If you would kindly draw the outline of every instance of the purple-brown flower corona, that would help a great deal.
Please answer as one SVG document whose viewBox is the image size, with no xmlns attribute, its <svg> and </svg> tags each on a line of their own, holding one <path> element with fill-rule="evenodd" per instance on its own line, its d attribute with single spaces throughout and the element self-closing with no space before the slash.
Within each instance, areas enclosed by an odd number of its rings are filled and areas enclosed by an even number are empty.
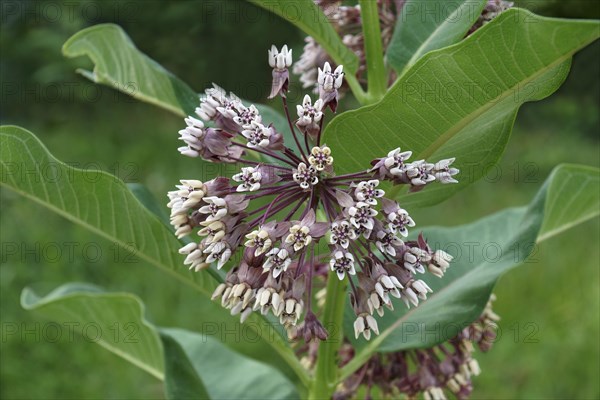
<svg viewBox="0 0 600 400">
<path fill-rule="evenodd" d="M 178 149 L 183 154 L 213 162 L 236 163 L 241 169 L 230 178 L 218 177 L 205 182 L 193 179 L 183 180 L 176 190 L 169 192 L 172 224 L 179 239 L 195 231 L 199 237 L 181 248 L 179 253 L 187 255 L 183 263 L 198 272 L 214 263 L 220 270 L 237 252 L 242 260 L 229 268 L 224 284 L 220 284 L 212 295 L 234 314 L 240 314 L 243 322 L 253 311 L 275 314 L 286 328 L 291 338 L 326 339 L 327 332 L 318 319 L 319 311 L 313 301 L 312 288 L 317 279 L 346 279 L 350 282 L 351 301 L 356 317 L 354 325 L 355 335 L 368 339 L 379 332 L 374 314 L 383 315 L 385 307 L 392 309 L 392 298 L 400 298 L 408 307 L 417 305 L 433 290 L 417 276 L 427 273 L 442 278 L 452 259 L 446 252 L 433 250 L 421 234 L 414 240 L 406 240 L 415 223 L 407 211 L 395 201 L 386 197 L 380 185 L 382 181 L 409 186 L 411 191 L 419 191 L 432 182 L 455 183 L 454 177 L 459 171 L 451 166 L 453 158 L 430 163 L 424 160 L 409 161 L 413 153 L 396 148 L 356 173 L 336 174 L 333 151 L 320 141 L 327 107 L 335 112 L 343 76 L 343 66 L 338 66 L 334 71 L 327 62 L 318 71 L 317 90 L 321 97 L 313 102 L 307 94 L 297 109 L 298 119 L 291 119 L 286 97 L 292 53 L 285 45 L 280 52 L 273 46 L 269 52 L 269 64 L 273 69 L 272 97 L 281 97 L 288 122 L 288 127 L 266 125 L 256 107 L 244 105 L 240 99 L 217 86 L 207 89 L 196 110 L 197 118 L 191 116 L 185 119 L 187 127 L 179 132 L 184 145 Z M 286 143 L 280 129 L 290 131 L 290 143 Z"/>
</svg>

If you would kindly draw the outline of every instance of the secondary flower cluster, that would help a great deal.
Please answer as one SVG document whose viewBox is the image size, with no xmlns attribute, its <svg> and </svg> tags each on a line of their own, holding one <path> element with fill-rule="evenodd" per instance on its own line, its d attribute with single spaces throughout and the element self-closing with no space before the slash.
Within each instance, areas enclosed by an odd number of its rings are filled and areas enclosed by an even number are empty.
<svg viewBox="0 0 600 400">
<path fill-rule="evenodd" d="M 466 399 L 472 391 L 472 376 L 480 375 L 479 363 L 472 357 L 476 346 L 483 352 L 488 352 L 496 339 L 498 317 L 492 310 L 492 302 L 496 299 L 493 294 L 480 317 L 453 337 L 443 343 L 427 349 L 416 349 L 375 355 L 358 370 L 342 383 L 333 397 L 336 400 L 354 399 L 359 386 L 366 386 L 368 399 L 371 387 L 376 386 L 382 393 L 390 398 L 416 398 L 421 396 L 428 400 L 439 400 L 446 399 L 448 394 L 459 399 Z M 341 348 L 342 365 L 352 360 L 354 352 L 353 347 L 348 344 Z"/>
<path fill-rule="evenodd" d="M 172 224 L 179 238 L 195 233 L 195 238 L 179 251 L 186 256 L 184 264 L 199 272 L 213 264 L 219 269 L 238 254 L 224 281 L 215 291 L 213 297 L 243 321 L 254 311 L 277 316 L 292 338 L 302 336 L 307 341 L 327 338 L 327 333 L 317 317 L 318 309 L 312 307 L 312 291 L 314 278 L 328 268 L 332 271 L 330 279 L 349 280 L 355 317 L 354 333 L 368 339 L 379 331 L 374 313 L 383 315 L 385 308 L 393 309 L 392 298 L 399 298 L 408 306 L 416 306 L 431 293 L 430 287 L 419 276 L 427 272 L 441 278 L 453 257 L 440 250 L 433 251 L 422 236 L 410 241 L 405 240 L 415 223 L 400 203 L 386 197 L 381 182 L 408 185 L 412 191 L 420 190 L 432 182 L 453 183 L 458 170 L 452 167 L 453 158 L 431 163 L 424 160 L 411 161 L 412 153 L 397 148 L 357 173 L 336 175 L 332 150 L 320 141 L 326 108 L 335 111 L 343 76 L 343 66 L 332 69 L 328 62 L 318 69 L 319 98 L 314 102 L 307 94 L 296 110 L 298 117 L 291 119 L 286 97 L 292 53 L 285 46 L 279 51 L 273 46 L 268 53 L 273 75 L 271 95 L 281 97 L 288 127 L 266 126 L 256 106 L 245 106 L 240 99 L 217 86 L 207 89 L 196 111 L 197 117 L 185 118 L 187 127 L 179 132 L 184 145 L 178 149 L 183 155 L 202 158 L 211 162 L 237 163 L 241 170 L 230 178 L 218 177 L 205 182 L 193 179 L 182 180 L 175 190 L 168 193 Z M 289 130 L 288 144 L 278 129 Z M 328 256 L 323 255 L 322 245 L 329 246 Z"/>
<path fill-rule="evenodd" d="M 342 5 L 342 0 L 313 0 L 327 16 L 332 25 L 341 37 L 343 42 L 352 52 L 358 56 L 359 64 L 356 74 L 357 78 L 362 81 L 366 68 L 366 60 L 364 46 L 364 39 L 362 31 L 361 10 L 359 5 L 353 6 Z M 314 88 L 318 91 L 317 72 L 317 67 L 327 62 L 335 66 L 333 61 L 322 47 L 310 36 L 306 36 L 305 45 L 299 62 L 294 65 L 293 72 L 299 76 L 304 88 Z M 382 42 L 382 47 L 385 53 L 392 39 L 395 26 L 402 13 L 403 8 L 406 2 L 402 0 L 377 0 Z M 514 2 L 499 0 L 488 0 L 477 20 L 467 34 L 468 36 L 504 11 L 512 7 Z M 432 10 L 424 9 L 419 11 L 420 15 L 425 15 Z M 396 77 L 392 72 L 390 78 L 390 85 L 395 81 Z M 426 2 L 422 2 L 422 7 L 429 7 Z M 410 11 L 413 15 L 415 10 Z"/>
</svg>

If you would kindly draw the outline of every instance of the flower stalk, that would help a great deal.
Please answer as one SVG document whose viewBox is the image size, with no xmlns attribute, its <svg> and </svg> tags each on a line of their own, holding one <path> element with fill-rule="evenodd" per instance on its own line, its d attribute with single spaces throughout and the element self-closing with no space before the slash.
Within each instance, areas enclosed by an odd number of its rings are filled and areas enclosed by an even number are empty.
<svg viewBox="0 0 600 400">
<path fill-rule="evenodd" d="M 323 324 L 330 331 L 330 335 L 328 339 L 320 343 L 317 355 L 317 364 L 315 370 L 314 380 L 310 388 L 309 395 L 309 400 L 326 399 L 331 398 L 339 381 L 338 356 L 338 351 L 344 340 L 343 329 L 343 318 L 346 299 L 346 281 L 342 281 L 335 279 L 329 279 L 327 283 L 324 315 L 323 316 Z"/>
</svg>

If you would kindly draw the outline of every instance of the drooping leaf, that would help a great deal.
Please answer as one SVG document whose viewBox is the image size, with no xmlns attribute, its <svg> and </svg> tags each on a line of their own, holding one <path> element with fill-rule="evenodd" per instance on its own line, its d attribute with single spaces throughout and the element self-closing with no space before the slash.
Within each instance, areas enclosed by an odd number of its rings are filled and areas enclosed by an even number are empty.
<svg viewBox="0 0 600 400">
<path fill-rule="evenodd" d="M 420 192 L 400 197 L 403 207 L 433 205 L 448 197 L 480 178 L 490 166 L 497 163 L 508 141 L 517 110 L 523 102 L 542 99 L 556 90 L 567 75 L 572 54 L 599 37 L 600 31 L 598 22 L 566 20 L 541 17 L 520 9 L 510 9 L 458 44 L 428 53 L 420 59 L 404 74 L 379 103 L 339 115 L 325 128 L 324 139 L 332 149 L 337 172 L 353 172 L 366 169 L 372 159 L 385 156 L 389 151 L 397 147 L 414 152 L 411 160 L 427 159 L 434 162 L 444 158 L 456 157 L 456 165 L 462 172 L 457 177 L 460 183 L 453 185 L 433 185 Z M 388 194 L 396 194 L 394 188 Z"/>
<path fill-rule="evenodd" d="M 343 64 L 346 73 L 355 74 L 358 68 L 358 58 L 342 41 L 319 7 L 311 0 L 248 0 L 251 2 L 287 20 L 315 39 L 326 51 L 337 64 Z"/>
<path fill-rule="evenodd" d="M 22 292 L 22 306 L 29 310 L 34 310 L 57 322 L 70 324 L 88 340 L 93 341 L 164 381 L 166 394 L 168 399 L 193 398 L 223 399 L 230 398 L 251 399 L 284 398 L 293 399 L 298 398 L 294 385 L 279 371 L 272 367 L 239 354 L 209 336 L 178 329 L 158 328 L 145 320 L 143 303 L 136 296 L 126 293 L 108 293 L 95 286 L 80 284 L 68 284 L 58 288 L 46 296 L 41 298 L 28 288 Z"/>
<path fill-rule="evenodd" d="M 179 329 L 168 329 L 162 328 L 161 337 L 169 337 L 177 341 L 197 375 L 202 379 L 208 393 L 212 399 L 297 399 L 298 395 L 293 385 L 278 370 L 236 353 L 219 342 L 207 336 Z M 171 378 L 178 380 L 177 375 Z"/>
<path fill-rule="evenodd" d="M 94 64 L 93 71 L 80 71 L 84 76 L 97 83 L 105 84 L 130 95 L 142 101 L 151 103 L 182 116 L 192 113 L 197 105 L 198 101 L 197 94 L 187 85 L 157 63 L 138 50 L 122 28 L 113 24 L 100 24 L 81 30 L 71 37 L 63 46 L 63 54 L 68 57 L 88 56 Z"/>
<path fill-rule="evenodd" d="M 396 23 L 393 35 L 386 53 L 390 65 L 399 73 L 412 65 L 422 56 L 430 51 L 442 48 L 459 42 L 473 25 L 480 14 L 487 0 L 465 0 L 449 2 L 445 0 L 408 0 L 404 5 Z"/>
<path fill-rule="evenodd" d="M 600 214 L 600 169 L 575 165 L 563 165 L 555 169 L 528 207 L 508 209 L 470 224 L 452 228 L 440 227 L 425 228 L 423 232 L 432 248 L 443 249 L 455 257 L 445 276 L 439 279 L 428 274 L 423 278 L 433 290 L 426 301 L 409 310 L 401 303 L 397 303 L 394 311 L 385 310 L 385 315 L 378 320 L 381 334 L 369 342 L 357 341 L 357 346 L 362 347 L 357 359 L 346 371 L 359 365 L 359 359 L 365 360 L 374 351 L 388 352 L 417 347 L 427 347 L 447 340 L 478 317 L 483 309 L 497 280 L 502 274 L 523 263 L 536 249 L 536 243 L 573 226 Z M 347 312 L 345 325 L 346 335 L 352 336 L 353 313 Z"/>
<path fill-rule="evenodd" d="M 164 381 L 165 391 L 165 397 L 168 399 L 210 399 L 210 398 L 202 381 L 194 369 L 184 350 L 176 340 L 168 335 L 162 334 L 161 337 L 164 349 L 165 367 L 165 377 Z"/>
<path fill-rule="evenodd" d="M 173 275 L 206 295 L 211 295 L 217 283 L 209 274 L 200 274 L 189 271 L 183 266 L 182 257 L 177 251 L 181 244 L 174 236 L 173 232 L 135 198 L 125 184 L 116 177 L 104 172 L 77 169 L 67 165 L 53 157 L 43 145 L 31 132 L 17 126 L 1 126 L 0 131 L 0 144 L 1 175 L 0 184 L 32 200 L 62 216 L 90 230 L 122 247 L 137 257 Z"/>
<path fill-rule="evenodd" d="M 81 70 L 77 71 L 85 77 L 97 83 L 109 86 L 141 101 L 150 103 L 166 109 L 180 116 L 195 115 L 194 110 L 199 104 L 199 96 L 189 86 L 139 50 L 120 26 L 112 24 L 100 24 L 79 31 L 65 42 L 63 46 L 63 54 L 69 58 L 84 56 L 89 57 L 94 64 L 93 72 Z M 266 125 L 273 122 L 276 128 L 287 136 L 288 131 L 287 122 L 282 115 L 270 106 L 260 104 L 256 104 Z M 244 104 L 249 105 L 250 102 L 244 100 Z"/>
</svg>

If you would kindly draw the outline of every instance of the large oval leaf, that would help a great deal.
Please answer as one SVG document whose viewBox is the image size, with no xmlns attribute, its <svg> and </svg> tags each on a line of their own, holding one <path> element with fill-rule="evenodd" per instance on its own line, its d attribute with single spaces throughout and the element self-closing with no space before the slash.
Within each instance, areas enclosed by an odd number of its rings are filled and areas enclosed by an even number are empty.
<svg viewBox="0 0 600 400">
<path fill-rule="evenodd" d="M 355 359 L 344 371 L 344 375 L 359 367 L 374 351 L 386 352 L 418 347 L 427 347 L 447 340 L 478 317 L 483 309 L 498 278 L 505 272 L 522 264 L 534 250 L 537 243 L 563 230 L 600 214 L 600 169 L 585 166 L 563 165 L 554 170 L 535 198 L 528 207 L 509 209 L 464 226 L 448 228 L 436 227 L 423 229 L 431 247 L 444 249 L 456 257 L 443 279 L 426 279 L 433 291 L 428 300 L 409 310 L 399 304 L 394 311 L 387 311 L 379 321 L 381 334 L 369 342 L 359 341 L 355 344 L 362 348 Z M 351 337 L 353 316 L 347 312 L 345 331 Z"/>
<path fill-rule="evenodd" d="M 67 323 L 89 340 L 97 343 L 164 381 L 166 395 L 168 399 L 197 398 L 226 399 L 232 398 L 249 399 L 266 399 L 270 398 L 293 399 L 298 398 L 294 385 L 279 371 L 272 367 L 239 354 L 209 336 L 178 329 L 157 328 L 144 319 L 143 303 L 136 296 L 126 293 L 107 293 L 94 286 L 81 284 L 68 284 L 58 288 L 42 299 L 29 289 L 25 289 L 22 295 L 22 305 L 29 310 L 34 310 L 57 322 Z M 234 384 L 223 376 L 223 372 L 231 374 Z"/>
<path fill-rule="evenodd" d="M 325 139 L 335 154 L 344 154 L 335 159 L 337 171 L 344 172 L 365 170 L 372 159 L 383 156 L 396 147 L 414 151 L 413 159 L 426 158 L 433 161 L 449 157 L 457 157 L 456 165 L 461 169 L 458 185 L 436 185 L 421 192 L 401 197 L 404 206 L 435 204 L 480 178 L 489 167 L 498 161 L 506 146 L 518 108 L 524 102 L 542 99 L 556 90 L 567 75 L 571 55 L 597 38 L 600 32 L 598 22 L 565 20 L 541 17 L 524 10 L 513 9 L 504 13 L 463 41 L 455 45 L 428 53 L 406 72 L 379 103 L 342 114 L 331 121 L 324 133 Z"/>
<path fill-rule="evenodd" d="M 463 0 L 450 2 L 446 0 L 408 0 L 404 4 L 396 24 L 393 35 L 386 53 L 389 64 L 399 73 L 412 65 L 422 56 L 428 52 L 454 44 L 461 40 L 478 18 L 487 0 Z"/>
</svg>

